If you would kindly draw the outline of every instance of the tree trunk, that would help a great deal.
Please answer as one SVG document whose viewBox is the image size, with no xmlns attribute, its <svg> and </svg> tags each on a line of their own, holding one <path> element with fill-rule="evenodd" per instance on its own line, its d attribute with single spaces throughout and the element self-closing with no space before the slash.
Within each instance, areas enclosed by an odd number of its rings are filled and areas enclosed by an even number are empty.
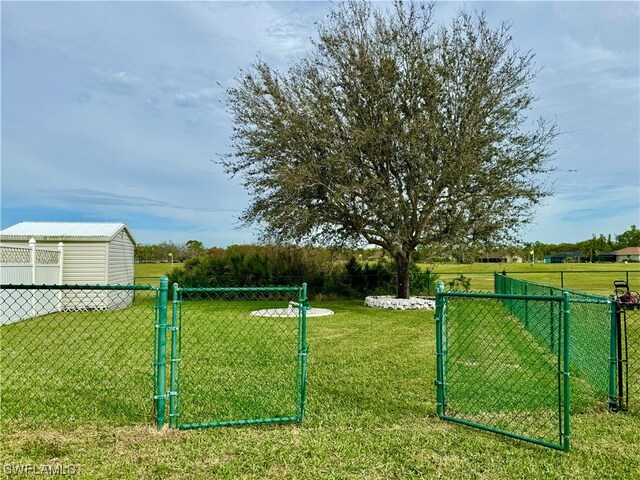
<svg viewBox="0 0 640 480">
<path fill-rule="evenodd" d="M 397 298 L 401 298 L 405 299 L 409 298 L 410 293 L 409 276 L 410 270 L 411 252 L 403 252 L 396 255 L 395 259 L 397 276 L 396 293 Z"/>
</svg>

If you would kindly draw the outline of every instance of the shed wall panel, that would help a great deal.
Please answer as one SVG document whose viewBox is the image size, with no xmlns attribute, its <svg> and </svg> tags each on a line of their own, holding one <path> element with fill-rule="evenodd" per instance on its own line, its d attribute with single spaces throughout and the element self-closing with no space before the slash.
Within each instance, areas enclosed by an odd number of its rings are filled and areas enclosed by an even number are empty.
<svg viewBox="0 0 640 480">
<path fill-rule="evenodd" d="M 107 277 L 106 252 L 105 242 L 66 242 L 64 248 L 63 284 L 104 284 Z M 38 242 L 39 245 L 53 246 L 57 246 L 57 242 Z"/>
<path fill-rule="evenodd" d="M 134 282 L 134 246 L 129 237 L 124 231 L 120 231 L 111 241 L 108 245 L 108 283 L 115 285 L 132 285 Z"/>
</svg>

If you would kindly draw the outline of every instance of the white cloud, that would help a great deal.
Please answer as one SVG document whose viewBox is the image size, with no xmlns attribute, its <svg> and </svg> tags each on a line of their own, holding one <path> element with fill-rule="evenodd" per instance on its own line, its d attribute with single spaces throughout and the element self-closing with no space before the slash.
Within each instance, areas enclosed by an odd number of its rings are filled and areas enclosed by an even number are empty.
<svg viewBox="0 0 640 480">
<path fill-rule="evenodd" d="M 625 54 L 605 48 L 597 38 L 586 44 L 582 44 L 571 36 L 565 35 L 562 41 L 563 49 L 566 56 L 572 67 L 579 65 L 591 71 L 601 71 L 609 68 L 623 59 Z"/>
<path fill-rule="evenodd" d="M 219 99 L 221 90 L 213 88 L 206 88 L 198 91 L 179 94 L 175 96 L 175 104 L 180 107 L 184 108 L 195 107 L 210 104 Z"/>
<path fill-rule="evenodd" d="M 125 71 L 116 72 L 112 71 L 104 71 L 96 67 L 92 69 L 93 74 L 98 78 L 100 85 L 110 93 L 121 94 L 125 95 L 130 94 L 136 90 L 142 83 L 142 79 L 135 75 Z"/>
</svg>

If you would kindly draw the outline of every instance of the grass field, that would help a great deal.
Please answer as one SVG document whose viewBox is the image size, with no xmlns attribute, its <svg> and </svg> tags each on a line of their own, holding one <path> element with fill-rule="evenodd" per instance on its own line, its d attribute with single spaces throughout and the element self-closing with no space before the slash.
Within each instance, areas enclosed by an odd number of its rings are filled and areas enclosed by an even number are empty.
<svg viewBox="0 0 640 480">
<path fill-rule="evenodd" d="M 182 263 L 174 263 L 172 267 L 172 263 L 148 264 L 140 264 L 136 263 L 134 266 L 134 273 L 135 283 L 140 284 L 148 284 L 158 286 L 160 276 L 169 274 L 173 269 L 181 267 Z"/>
<path fill-rule="evenodd" d="M 99 478 L 484 478 L 496 479 L 531 478 L 637 478 L 640 473 L 640 413 L 611 414 L 601 404 L 586 408 L 572 417 L 572 451 L 566 454 L 440 420 L 435 416 L 435 327 L 432 312 L 372 310 L 355 301 L 328 302 L 314 305 L 334 309 L 336 315 L 308 319 L 309 356 L 307 417 L 303 423 L 181 431 L 156 429 L 150 424 L 151 352 L 147 349 L 152 333 L 153 303 L 139 300 L 132 308 L 118 312 L 73 312 L 73 317 L 45 317 L 2 327 L 3 415 L 2 421 L 1 460 L 4 465 L 36 464 L 76 465 L 82 477 Z M 204 368 L 193 368 L 192 374 L 200 372 L 200 380 L 216 386 L 216 366 L 209 357 L 211 351 L 204 336 L 199 343 L 183 345 L 183 354 L 192 366 L 202 360 Z M 215 413 L 211 392 L 192 397 L 191 416 L 198 418 Z M 55 355 L 34 363 L 46 343 L 55 343 Z M 247 348 L 238 358 L 252 358 L 258 366 L 262 357 L 255 348 Z M 8 370 L 14 379 L 29 379 L 20 391 L 6 382 Z M 247 328 L 243 336 L 259 331 L 264 338 L 266 330 Z M 20 396 L 31 399 L 26 405 L 16 401 Z M 238 349 L 242 350 L 243 335 L 237 336 Z M 207 308 L 194 307 L 204 314 Z"/>
<path fill-rule="evenodd" d="M 471 264 L 439 264 L 435 265 L 419 264 L 423 270 L 429 269 L 437 274 L 440 280 L 448 282 L 459 275 L 463 275 L 471 279 L 470 289 L 476 291 L 493 291 L 493 273 L 505 271 L 508 275 L 546 285 L 561 286 L 565 288 L 607 296 L 613 294 L 613 280 L 626 280 L 627 276 L 632 289 L 640 290 L 640 264 L 628 263 L 563 264 L 523 263 L 493 264 L 488 263 L 475 263 Z"/>
<path fill-rule="evenodd" d="M 626 271 L 632 288 L 640 291 L 640 264 L 636 263 L 557 264 L 529 263 L 511 263 L 505 264 L 483 263 L 471 264 L 438 264 L 434 265 L 418 264 L 421 269 L 434 271 L 440 280 L 447 282 L 461 275 L 465 275 L 471 279 L 470 290 L 493 292 L 493 273 L 505 271 L 516 277 L 547 285 L 551 285 L 608 296 L 613 293 L 613 280 L 626 280 Z M 167 274 L 171 269 L 171 264 L 135 264 L 135 283 L 157 285 L 160 276 Z M 173 264 L 176 269 L 181 264 Z"/>
</svg>

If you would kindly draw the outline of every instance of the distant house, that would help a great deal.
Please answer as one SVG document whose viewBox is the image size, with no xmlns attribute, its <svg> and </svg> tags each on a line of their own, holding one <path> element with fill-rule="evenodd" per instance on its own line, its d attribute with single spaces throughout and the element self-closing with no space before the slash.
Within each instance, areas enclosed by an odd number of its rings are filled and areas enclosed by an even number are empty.
<svg viewBox="0 0 640 480">
<path fill-rule="evenodd" d="M 556 254 L 545 257 L 545 263 L 571 263 L 573 262 L 578 263 L 583 261 L 582 252 L 561 252 Z"/>
<path fill-rule="evenodd" d="M 640 247 L 626 247 L 628 248 L 621 249 L 614 252 L 616 255 L 616 262 L 640 262 Z"/>
<path fill-rule="evenodd" d="M 4 245 L 28 245 L 29 240 L 33 238 L 39 247 L 57 247 L 59 242 L 63 242 L 62 283 L 70 285 L 132 285 L 134 281 L 134 251 L 135 241 L 127 226 L 123 223 L 46 222 L 22 222 L 0 231 L 0 242 Z M 106 291 L 93 291 L 88 294 L 86 289 L 65 291 L 64 309 L 109 309 L 126 307 L 132 300 L 132 292 L 122 291 L 117 294 Z"/>
<path fill-rule="evenodd" d="M 478 262 L 485 263 L 505 263 L 507 262 L 507 258 L 505 255 L 497 254 L 488 254 L 478 258 Z"/>
<path fill-rule="evenodd" d="M 522 258 L 518 256 L 511 256 L 500 254 L 493 253 L 495 254 L 488 254 L 478 258 L 477 261 L 481 263 L 522 263 Z"/>
<path fill-rule="evenodd" d="M 597 262 L 606 263 L 611 263 L 616 262 L 617 258 L 617 256 L 615 252 L 603 252 L 598 255 L 596 260 Z"/>
</svg>

